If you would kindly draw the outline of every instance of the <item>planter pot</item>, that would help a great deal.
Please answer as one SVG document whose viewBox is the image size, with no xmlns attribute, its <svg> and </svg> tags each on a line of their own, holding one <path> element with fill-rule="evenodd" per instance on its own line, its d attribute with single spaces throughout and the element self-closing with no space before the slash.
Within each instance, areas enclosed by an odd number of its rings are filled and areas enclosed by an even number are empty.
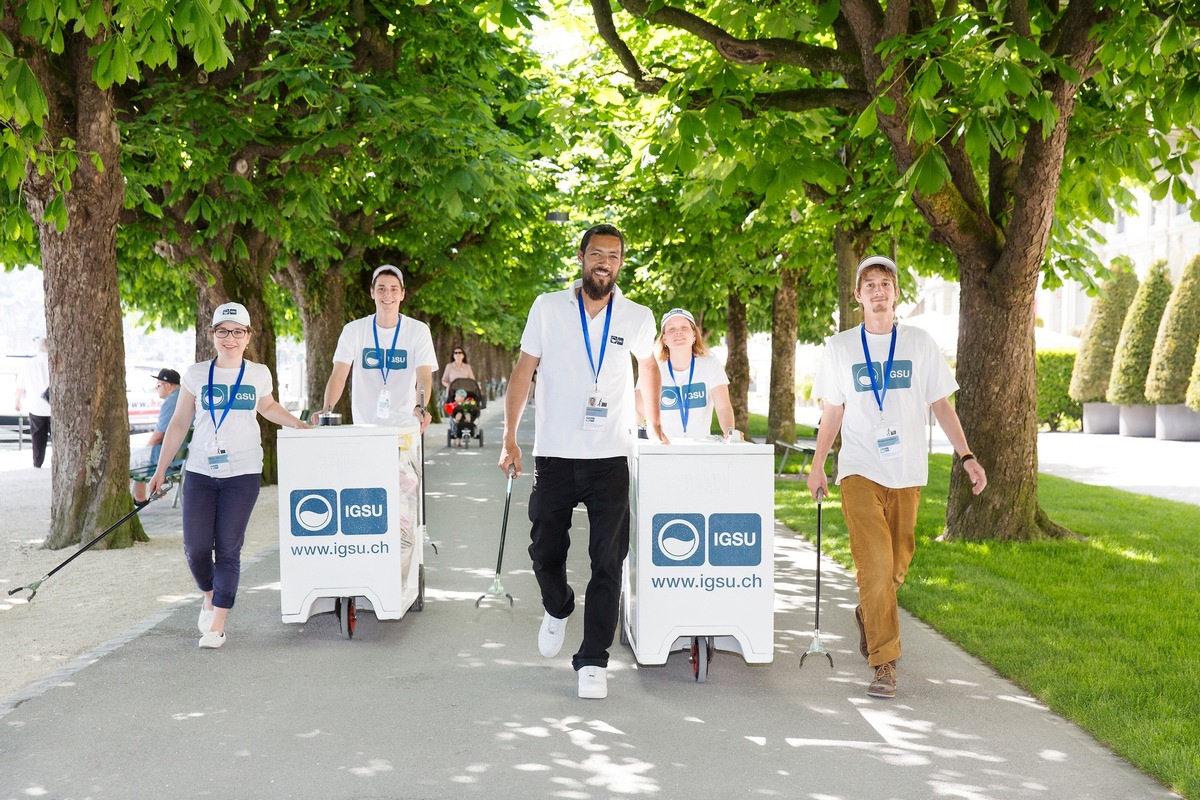
<svg viewBox="0 0 1200 800">
<path fill-rule="evenodd" d="M 1104 402 L 1083 403 L 1083 433 L 1100 434 L 1117 434 L 1119 430 L 1119 421 L 1120 415 L 1119 408 L 1112 404 Z"/>
<path fill-rule="evenodd" d="M 1121 436 L 1140 437 L 1154 437 L 1156 426 L 1156 407 L 1148 405 L 1139 405 L 1135 406 L 1119 406 L 1119 432 Z"/>
<path fill-rule="evenodd" d="M 1156 405 L 1156 438 L 1165 440 L 1184 441 L 1200 441 L 1200 415 L 1183 404 Z"/>
</svg>

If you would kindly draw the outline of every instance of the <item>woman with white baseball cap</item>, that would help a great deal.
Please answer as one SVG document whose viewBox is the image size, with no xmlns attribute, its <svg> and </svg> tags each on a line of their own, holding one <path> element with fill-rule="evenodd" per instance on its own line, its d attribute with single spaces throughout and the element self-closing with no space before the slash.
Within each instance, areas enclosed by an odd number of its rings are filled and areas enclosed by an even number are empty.
<svg viewBox="0 0 1200 800">
<path fill-rule="evenodd" d="M 185 438 L 189 428 L 195 427 L 185 466 L 188 474 L 183 486 L 183 535 L 185 555 L 196 584 L 204 596 L 198 622 L 200 648 L 215 649 L 226 643 L 225 621 L 235 599 L 240 573 L 240 559 L 246 528 L 259 492 L 263 458 L 257 414 L 278 425 L 294 428 L 309 428 L 274 399 L 271 375 L 267 366 L 246 360 L 244 356 L 252 336 L 250 315 L 243 305 L 231 302 L 220 305 L 212 316 L 212 341 L 217 354 L 213 360 L 193 364 L 182 375 L 177 409 L 166 432 L 158 467 L 147 488 L 152 496 L 163 485 L 165 472 Z"/>
<path fill-rule="evenodd" d="M 671 440 L 679 438 L 708 438 L 711 434 L 712 415 L 715 410 L 722 431 L 727 437 L 734 428 L 734 413 L 728 391 L 728 381 L 723 364 L 714 356 L 710 354 L 692 314 L 683 308 L 673 308 L 662 316 L 659 336 L 655 346 L 655 354 L 661 374 L 660 415 L 663 430 Z M 643 416 L 640 391 L 636 395 L 639 419 Z"/>
</svg>

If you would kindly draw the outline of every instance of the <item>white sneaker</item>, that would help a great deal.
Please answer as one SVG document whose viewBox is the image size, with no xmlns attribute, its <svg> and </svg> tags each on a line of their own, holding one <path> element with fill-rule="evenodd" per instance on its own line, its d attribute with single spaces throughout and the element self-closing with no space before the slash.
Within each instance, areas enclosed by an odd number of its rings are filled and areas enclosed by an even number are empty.
<svg viewBox="0 0 1200 800">
<path fill-rule="evenodd" d="M 578 670 L 578 697 L 588 699 L 602 699 L 607 697 L 607 671 L 605 667 L 586 666 Z"/>
<path fill-rule="evenodd" d="M 204 609 L 203 604 L 199 614 L 197 625 L 198 629 L 201 634 L 205 634 L 209 632 L 215 611 L 215 608 L 209 609 Z"/>
<path fill-rule="evenodd" d="M 538 640 L 539 651 L 543 657 L 550 658 L 557 656 L 563 645 L 568 618 L 556 618 L 546 612 L 539 631 Z"/>
<path fill-rule="evenodd" d="M 218 632 L 209 630 L 199 639 L 199 647 L 202 649 L 216 649 L 221 647 L 226 641 L 226 636 L 224 632 Z"/>
</svg>

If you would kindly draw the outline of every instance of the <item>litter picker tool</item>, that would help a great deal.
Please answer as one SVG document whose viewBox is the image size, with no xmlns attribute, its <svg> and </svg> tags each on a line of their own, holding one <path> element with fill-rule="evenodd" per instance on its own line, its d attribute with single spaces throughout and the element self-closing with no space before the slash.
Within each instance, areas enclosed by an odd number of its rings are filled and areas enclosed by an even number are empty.
<svg viewBox="0 0 1200 800">
<path fill-rule="evenodd" d="M 32 601 L 42 583 L 48 579 L 76 558 L 113 532 L 155 500 L 161 497 L 170 489 L 172 484 L 168 483 L 161 486 L 159 490 L 142 503 L 135 503 L 134 508 L 110 527 L 97 536 L 39 579 L 29 584 L 8 591 L 8 595 L 13 595 L 26 589 L 31 592 L 26 601 Z"/>
<path fill-rule="evenodd" d="M 819 624 L 821 588 L 821 559 L 822 503 L 825 494 L 822 490 L 818 490 L 816 498 L 817 502 L 817 548 L 816 571 L 816 613 L 813 639 L 808 649 L 801 657 L 800 666 L 802 666 L 807 655 L 814 654 L 822 654 L 828 658 L 831 668 L 834 667 L 832 656 L 822 644 Z"/>
<path fill-rule="evenodd" d="M 500 579 L 510 505 L 514 478 L 516 471 L 515 465 L 510 464 L 508 472 L 506 495 L 498 554 L 494 579 L 492 584 L 486 592 L 477 599 L 475 606 L 479 607 L 481 602 L 488 596 L 504 596 L 509 600 L 510 606 L 514 605 L 514 598 L 503 587 Z"/>
</svg>

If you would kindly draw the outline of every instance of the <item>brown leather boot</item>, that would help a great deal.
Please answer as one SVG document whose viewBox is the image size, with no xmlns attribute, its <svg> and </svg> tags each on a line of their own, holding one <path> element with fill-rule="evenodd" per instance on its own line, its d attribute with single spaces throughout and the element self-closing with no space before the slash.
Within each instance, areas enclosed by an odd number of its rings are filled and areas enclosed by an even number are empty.
<svg viewBox="0 0 1200 800">
<path fill-rule="evenodd" d="M 875 676 L 867 691 L 868 696 L 883 698 L 894 698 L 896 694 L 897 677 L 896 662 L 892 660 L 875 668 Z"/>
</svg>

